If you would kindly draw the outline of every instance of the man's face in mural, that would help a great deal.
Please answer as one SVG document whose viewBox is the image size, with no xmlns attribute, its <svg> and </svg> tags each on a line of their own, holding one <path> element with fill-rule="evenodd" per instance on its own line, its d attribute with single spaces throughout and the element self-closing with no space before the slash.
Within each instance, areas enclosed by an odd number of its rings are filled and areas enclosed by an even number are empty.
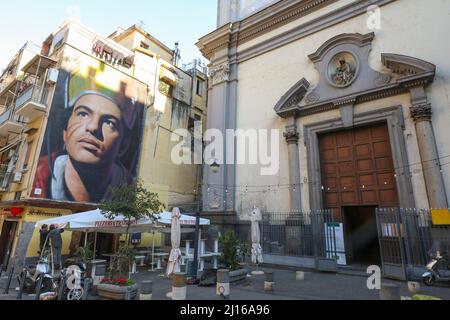
<svg viewBox="0 0 450 320">
<path fill-rule="evenodd" d="M 63 137 L 67 152 L 72 159 L 78 162 L 87 164 L 98 165 L 110 163 L 114 162 L 120 151 L 123 130 L 122 117 L 122 113 L 118 105 L 106 98 L 95 94 L 87 94 L 80 98 L 73 107 L 73 111 L 67 125 L 67 129 L 63 131 Z"/>
</svg>

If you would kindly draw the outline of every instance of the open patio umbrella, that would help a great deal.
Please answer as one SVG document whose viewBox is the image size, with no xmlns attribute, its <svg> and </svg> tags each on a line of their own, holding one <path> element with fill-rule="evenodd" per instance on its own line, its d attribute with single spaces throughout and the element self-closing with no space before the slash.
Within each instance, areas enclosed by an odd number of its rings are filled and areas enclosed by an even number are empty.
<svg viewBox="0 0 450 320">
<path fill-rule="evenodd" d="M 260 244 L 260 232 L 259 223 L 262 219 L 261 213 L 259 208 L 255 207 L 251 214 L 251 237 L 252 241 L 251 258 L 253 263 L 257 265 L 261 264 L 265 261 L 263 261 L 262 248 Z"/>
<path fill-rule="evenodd" d="M 180 241 L 181 243 L 181 229 L 180 220 L 181 214 L 179 208 L 174 208 L 172 214 L 171 237 L 172 250 L 171 250 L 167 267 L 166 275 L 169 276 L 176 272 L 180 272 L 181 258 Z"/>
</svg>

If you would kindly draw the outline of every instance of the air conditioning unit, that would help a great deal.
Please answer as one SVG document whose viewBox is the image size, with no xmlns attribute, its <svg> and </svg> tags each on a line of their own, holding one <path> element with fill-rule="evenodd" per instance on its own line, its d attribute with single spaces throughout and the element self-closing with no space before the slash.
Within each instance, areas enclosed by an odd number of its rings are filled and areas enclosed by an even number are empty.
<svg viewBox="0 0 450 320">
<path fill-rule="evenodd" d="M 48 74 L 47 79 L 47 83 L 50 85 L 55 85 L 57 83 L 59 72 L 58 70 L 54 68 L 50 68 Z"/>
<path fill-rule="evenodd" d="M 13 182 L 18 183 L 22 182 L 23 174 L 23 173 L 19 171 L 20 172 L 16 172 L 14 175 Z"/>
</svg>

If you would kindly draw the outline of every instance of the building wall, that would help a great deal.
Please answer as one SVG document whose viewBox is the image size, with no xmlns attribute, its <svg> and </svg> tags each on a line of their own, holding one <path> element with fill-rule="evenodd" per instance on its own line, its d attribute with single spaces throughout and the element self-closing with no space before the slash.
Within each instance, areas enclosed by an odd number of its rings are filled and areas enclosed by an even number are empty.
<svg viewBox="0 0 450 320">
<path fill-rule="evenodd" d="M 136 49 L 142 40 L 142 36 L 139 32 L 134 33 L 134 37 L 127 38 L 131 47 L 127 48 L 98 34 L 93 30 L 74 22 L 64 23 L 58 31 L 54 33 L 50 51 L 50 57 L 58 62 L 55 68 L 68 71 L 75 62 L 89 56 L 93 59 L 93 42 L 99 39 L 125 56 L 135 55 L 135 64 L 132 68 L 116 65 L 111 67 L 148 86 L 148 98 L 145 102 L 148 108 L 144 114 L 140 157 L 138 176 L 151 191 L 159 194 L 161 202 L 166 205 L 167 209 L 174 205 L 192 204 L 196 200 L 197 184 L 197 166 L 189 164 L 178 166 L 173 163 L 171 157 L 171 150 L 179 141 L 171 141 L 172 132 L 183 124 L 186 130 L 191 108 L 190 104 L 192 92 L 191 77 L 188 73 L 171 65 L 171 57 L 166 50 L 151 47 L 154 51 Z M 23 142 L 20 147 L 19 157 L 16 170 L 20 170 L 26 156 L 25 147 L 27 142 L 32 142 L 27 170 L 23 171 L 22 181 L 18 183 L 12 183 L 8 192 L 1 195 L 2 202 L 16 200 L 16 192 L 21 192 L 21 199 L 26 199 L 31 197 L 33 183 L 37 170 L 38 161 L 44 142 L 44 137 L 48 123 L 48 114 L 27 124 L 20 138 Z M 24 221 L 30 221 L 34 222 L 50 218 L 56 214 L 71 214 L 74 210 L 47 209 L 44 204 L 38 208 L 21 205 L 25 209 L 18 230 L 16 241 Z M 173 73 L 173 77 L 178 80 L 174 86 L 172 95 L 165 95 L 160 92 L 159 87 L 160 76 L 163 69 Z M 162 234 L 145 234 L 142 239 L 141 247 L 162 246 Z M 27 252 L 28 257 L 36 257 L 38 249 L 39 237 L 37 228 Z M 63 236 L 64 245 L 63 254 L 68 254 L 72 236 L 71 232 L 65 232 Z M 175 104 L 175 98 L 179 99 L 190 112 L 184 113 L 172 112 Z M 206 111 L 206 82 L 205 85 L 205 99 L 196 99 L 199 108 Z M 53 104 L 53 88 L 48 102 L 49 110 Z M 5 217 L 0 214 L 0 231 Z M 33 210 L 38 210 L 41 214 L 31 214 Z M 11 206 L 3 203 L 2 208 Z"/>
<path fill-rule="evenodd" d="M 419 0 L 400 0 L 381 7 L 382 26 L 380 30 L 374 30 L 375 34 L 370 60 L 373 69 L 382 72 L 381 53 L 403 54 L 425 60 L 438 66 L 435 82 L 426 90 L 433 107 L 433 124 L 440 158 L 450 155 L 450 145 L 445 143 L 450 132 L 447 125 L 450 114 L 448 92 L 450 92 L 450 63 L 446 54 L 450 51 L 450 44 L 442 39 L 442 26 L 450 26 L 448 18 L 450 7 L 446 0 L 436 0 L 426 3 Z M 285 92 L 303 77 L 310 81 L 312 89 L 318 84 L 319 74 L 307 56 L 315 51 L 327 40 L 342 33 L 367 33 L 373 31 L 368 29 L 366 23 L 367 15 L 361 15 L 341 23 L 239 64 L 238 79 L 238 128 L 261 128 L 268 129 L 277 128 L 284 131 L 284 127 L 287 123 L 276 115 L 273 108 Z M 356 106 L 355 113 L 398 105 L 402 105 L 405 118 L 404 136 L 407 146 L 409 164 L 420 162 L 414 124 L 409 114 L 410 100 L 409 95 L 401 95 Z M 251 182 L 256 185 L 289 184 L 289 171 L 287 146 L 283 138 L 280 138 L 280 174 L 272 177 L 264 177 L 260 175 L 258 166 L 237 166 L 236 182 L 238 186 Z M 289 190 L 282 190 L 250 195 L 244 199 L 242 194 L 236 194 L 238 212 L 247 211 L 255 204 L 267 209 L 280 211 L 289 209 Z M 353 1 L 338 1 L 338 2 L 239 47 L 239 52 L 308 21 Z M 428 207 L 423 175 L 420 166 L 412 166 L 412 181 L 417 207 Z M 303 128 L 306 124 L 340 117 L 339 111 L 335 110 L 298 119 L 299 132 L 303 133 Z M 308 176 L 306 150 L 302 133 L 299 146 L 301 180 Z M 450 198 L 450 166 L 443 166 L 443 173 L 448 200 Z M 302 206 L 305 210 L 309 209 L 308 184 L 302 186 Z M 442 164 L 448 163 L 449 158 L 443 158 Z"/>
</svg>

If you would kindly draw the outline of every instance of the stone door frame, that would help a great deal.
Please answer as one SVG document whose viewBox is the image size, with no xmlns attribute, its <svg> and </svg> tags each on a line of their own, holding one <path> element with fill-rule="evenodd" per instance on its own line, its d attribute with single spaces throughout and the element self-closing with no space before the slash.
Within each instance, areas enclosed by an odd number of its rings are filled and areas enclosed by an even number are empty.
<svg viewBox="0 0 450 320">
<path fill-rule="evenodd" d="M 408 168 L 408 159 L 405 138 L 403 133 L 405 126 L 402 106 L 399 105 L 357 114 L 354 115 L 354 127 L 374 124 L 382 122 L 387 122 L 391 147 L 392 155 L 397 177 L 396 181 L 400 207 L 411 208 L 415 207 L 415 202 L 412 183 Z M 342 118 L 337 118 L 305 125 L 304 130 L 305 143 L 307 151 L 308 179 L 310 183 L 309 193 L 310 207 L 313 209 L 323 209 L 323 197 L 321 184 L 313 182 L 322 181 L 318 135 L 326 133 L 348 129 Z"/>
</svg>

